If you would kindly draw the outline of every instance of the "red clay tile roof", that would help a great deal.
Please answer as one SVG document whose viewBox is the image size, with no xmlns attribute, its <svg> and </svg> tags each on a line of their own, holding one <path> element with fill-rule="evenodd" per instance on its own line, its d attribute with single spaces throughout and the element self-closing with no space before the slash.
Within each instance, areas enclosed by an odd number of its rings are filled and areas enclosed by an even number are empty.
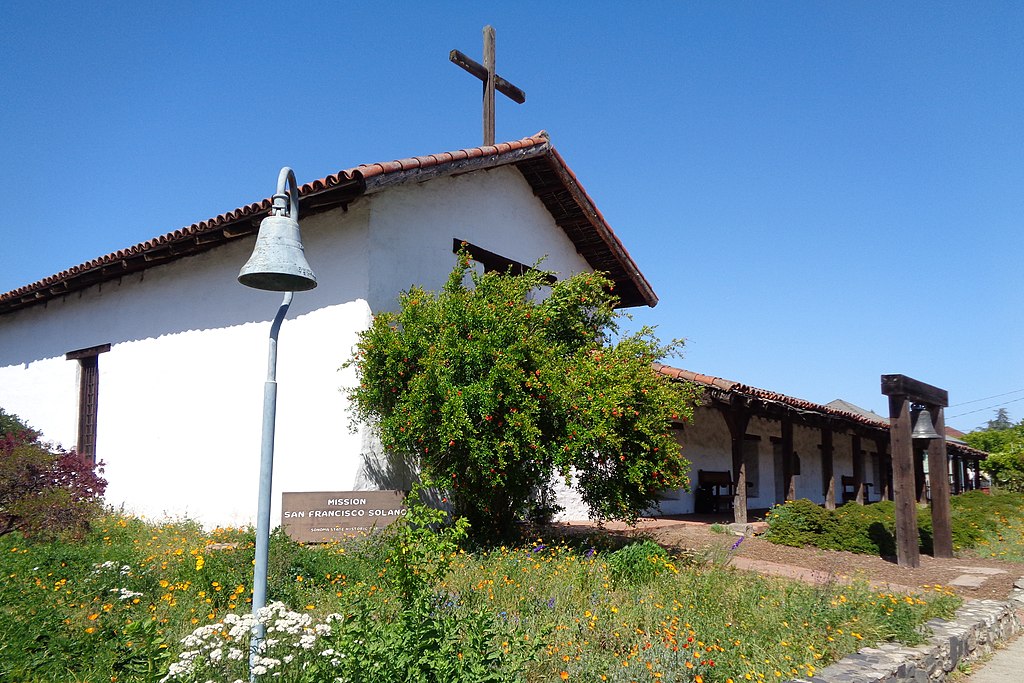
<svg viewBox="0 0 1024 683">
<path fill-rule="evenodd" d="M 302 185 L 299 189 L 301 216 L 346 205 L 361 196 L 371 194 L 393 185 L 508 165 L 518 168 L 539 199 L 573 242 L 579 252 L 594 269 L 608 272 L 614 281 L 623 306 L 655 305 L 658 297 L 565 162 L 552 146 L 546 133 L 541 133 L 515 141 L 381 163 L 365 164 Z M 270 211 L 271 200 L 267 198 L 122 250 L 105 255 L 30 284 L 0 295 L 0 315 L 49 300 L 92 285 L 174 260 L 203 252 L 237 238 L 256 234 L 261 219 Z"/>
<path fill-rule="evenodd" d="M 837 409 L 830 406 L 819 404 L 733 381 L 706 375 L 657 363 L 653 363 L 654 371 L 675 379 L 692 383 L 721 392 L 754 398 L 789 408 L 802 413 L 815 413 L 836 418 L 842 421 L 875 429 L 888 431 L 891 425 L 887 419 L 876 420 L 862 414 Z M 955 450 L 968 457 L 975 458 L 984 458 L 988 453 L 968 447 L 964 444 L 947 441 L 947 447 Z"/>
</svg>

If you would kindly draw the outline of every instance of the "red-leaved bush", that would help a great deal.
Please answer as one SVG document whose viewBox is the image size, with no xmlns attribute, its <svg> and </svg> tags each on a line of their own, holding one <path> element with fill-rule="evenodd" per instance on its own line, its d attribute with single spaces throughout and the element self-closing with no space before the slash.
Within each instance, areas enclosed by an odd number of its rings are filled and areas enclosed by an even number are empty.
<svg viewBox="0 0 1024 683">
<path fill-rule="evenodd" d="M 0 410 L 0 536 L 16 531 L 26 535 L 52 537 L 64 532 L 79 533 L 88 528 L 89 520 L 102 509 L 102 498 L 107 482 L 101 477 L 102 463 L 96 464 L 72 451 L 67 451 L 41 441 L 39 433 L 29 428 L 17 418 Z"/>
</svg>

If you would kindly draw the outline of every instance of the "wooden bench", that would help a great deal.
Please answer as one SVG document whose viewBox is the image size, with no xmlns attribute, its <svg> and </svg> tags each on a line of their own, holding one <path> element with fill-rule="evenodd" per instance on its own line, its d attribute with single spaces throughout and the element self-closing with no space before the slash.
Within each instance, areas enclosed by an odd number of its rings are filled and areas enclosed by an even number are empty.
<svg viewBox="0 0 1024 683">
<path fill-rule="evenodd" d="M 856 500 L 856 494 L 855 477 L 850 475 L 845 475 L 841 477 L 842 493 L 842 502 L 845 503 Z M 869 503 L 869 490 L 872 484 L 864 482 L 864 503 Z"/>
<path fill-rule="evenodd" d="M 712 471 L 698 470 L 698 497 L 703 493 L 710 507 L 710 511 L 717 512 L 733 508 L 734 487 L 731 471 Z"/>
</svg>

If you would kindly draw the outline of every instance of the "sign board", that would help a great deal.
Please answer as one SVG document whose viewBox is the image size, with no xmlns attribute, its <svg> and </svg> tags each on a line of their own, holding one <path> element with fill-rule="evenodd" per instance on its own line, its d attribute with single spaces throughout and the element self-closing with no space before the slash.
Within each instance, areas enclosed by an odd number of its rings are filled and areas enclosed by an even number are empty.
<svg viewBox="0 0 1024 683">
<path fill-rule="evenodd" d="M 309 543 L 340 540 L 349 535 L 381 529 L 405 514 L 405 492 L 396 490 L 379 490 L 373 491 L 317 492 L 286 492 L 282 494 L 282 525 L 286 534 L 295 541 Z"/>
</svg>

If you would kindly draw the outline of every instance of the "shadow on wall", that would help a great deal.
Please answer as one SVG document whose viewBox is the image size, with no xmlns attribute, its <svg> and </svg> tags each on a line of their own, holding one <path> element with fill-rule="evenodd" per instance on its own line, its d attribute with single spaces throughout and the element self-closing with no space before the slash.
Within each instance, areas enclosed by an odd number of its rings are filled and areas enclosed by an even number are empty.
<svg viewBox="0 0 1024 683">
<path fill-rule="evenodd" d="M 419 480 L 419 473 L 411 458 L 385 452 L 378 439 L 368 427 L 363 433 L 360 457 L 361 463 L 355 477 L 354 490 L 400 490 L 409 491 Z"/>
</svg>

